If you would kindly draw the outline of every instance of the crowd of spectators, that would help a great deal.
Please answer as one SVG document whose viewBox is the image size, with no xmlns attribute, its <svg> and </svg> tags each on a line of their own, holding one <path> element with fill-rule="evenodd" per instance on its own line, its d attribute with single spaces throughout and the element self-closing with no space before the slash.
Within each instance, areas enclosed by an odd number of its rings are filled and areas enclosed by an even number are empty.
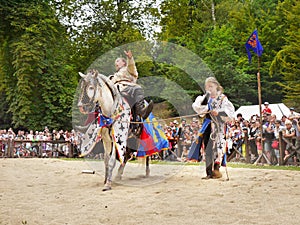
<svg viewBox="0 0 300 225">
<path fill-rule="evenodd" d="M 16 134 L 12 128 L 0 130 L 0 148 L 1 150 L 0 155 L 5 155 L 8 148 L 8 140 L 14 140 L 13 153 L 14 157 L 27 157 L 31 156 L 52 157 L 57 157 L 60 155 L 68 156 L 72 144 L 74 146 L 78 146 L 79 142 L 78 137 L 73 129 L 70 133 L 68 130 L 55 130 L 50 131 L 47 127 L 42 131 L 37 131 L 29 130 L 31 131 L 18 130 Z M 56 145 L 51 141 L 57 141 Z"/>
<path fill-rule="evenodd" d="M 236 118 L 232 121 L 227 123 L 226 132 L 226 154 L 229 155 L 235 153 L 235 158 L 245 157 L 245 152 L 244 138 L 247 133 L 249 147 L 252 161 L 253 163 L 263 152 L 271 164 L 277 165 L 279 161 L 279 132 L 282 131 L 282 138 L 285 147 L 284 152 L 284 160 L 295 163 L 300 162 L 300 114 L 295 112 L 294 108 L 290 108 L 290 115 L 284 115 L 280 118 L 276 118 L 276 116 L 269 107 L 269 103 L 265 102 L 265 106 L 262 112 L 262 119 L 257 115 L 253 115 L 249 118 L 244 119 L 242 114 L 237 114 Z M 68 156 L 72 146 L 77 152 L 80 147 L 80 135 L 76 135 L 75 131 L 54 130 L 50 131 L 46 126 L 43 131 L 35 131 L 31 130 L 27 132 L 20 130 L 15 133 L 12 128 L 0 130 L 0 156 L 5 154 L 7 150 L 7 140 L 14 140 L 13 153 L 15 157 L 25 157 L 32 156 L 49 157 Z M 169 142 L 169 149 L 161 154 L 160 158 L 167 160 L 172 160 L 189 161 L 188 154 L 192 144 L 198 137 L 202 119 L 199 117 L 194 117 L 189 122 L 184 118 L 180 120 L 180 124 L 177 120 L 172 121 L 164 127 L 164 131 Z M 199 161 L 205 161 L 205 156 L 204 149 L 201 147 Z M 62 141 L 53 145 L 53 141 Z"/>
<path fill-rule="evenodd" d="M 240 157 L 245 157 L 246 152 L 244 142 L 245 135 L 247 135 L 250 147 L 251 161 L 253 164 L 263 152 L 271 164 L 276 165 L 279 163 L 279 132 L 282 132 L 282 138 L 285 147 L 284 152 L 284 160 L 294 163 L 299 163 L 300 159 L 300 139 L 300 117 L 300 113 L 295 112 L 294 108 L 290 108 L 290 115 L 284 115 L 280 118 L 276 118 L 276 114 L 273 114 L 268 102 L 265 102 L 261 120 L 259 115 L 253 115 L 249 118 L 244 119 L 242 114 L 237 114 L 236 118 L 232 121 L 227 123 L 226 132 L 226 154 L 229 155 L 235 153 L 235 159 L 240 159 Z M 184 118 L 179 125 L 177 120 L 170 122 L 169 126 L 165 126 L 165 132 L 170 144 L 169 151 L 165 154 L 165 158 L 176 156 L 180 161 L 189 161 L 188 154 L 192 144 L 198 136 L 198 132 L 201 127 L 201 118 L 194 117 L 189 124 Z M 204 148 L 200 148 L 201 153 L 198 161 L 205 160 Z"/>
</svg>

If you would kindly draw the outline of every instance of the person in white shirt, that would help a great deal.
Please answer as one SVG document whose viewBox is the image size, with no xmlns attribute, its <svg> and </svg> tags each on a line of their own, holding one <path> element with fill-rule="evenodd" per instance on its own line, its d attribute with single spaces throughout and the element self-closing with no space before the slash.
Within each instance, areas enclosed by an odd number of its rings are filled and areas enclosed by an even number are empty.
<svg viewBox="0 0 300 225">
<path fill-rule="evenodd" d="M 200 115 L 205 114 L 205 120 L 202 124 L 208 124 L 203 134 L 203 140 L 205 148 L 206 168 L 206 176 L 202 179 L 209 179 L 213 178 L 213 168 L 215 168 L 215 165 L 220 165 L 222 155 L 225 148 L 225 130 L 226 122 L 234 120 L 234 114 L 235 110 L 233 105 L 223 93 L 223 89 L 219 82 L 217 81 L 215 77 L 208 77 L 205 81 L 205 89 L 206 93 L 202 96 L 198 96 L 195 101 L 192 105 L 193 109 Z M 213 159 L 216 157 L 216 160 Z"/>
</svg>

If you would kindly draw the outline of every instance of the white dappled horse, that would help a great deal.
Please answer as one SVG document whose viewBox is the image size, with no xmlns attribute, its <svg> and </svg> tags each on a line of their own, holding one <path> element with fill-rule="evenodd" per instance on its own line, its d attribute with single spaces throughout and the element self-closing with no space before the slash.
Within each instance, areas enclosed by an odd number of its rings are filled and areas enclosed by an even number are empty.
<svg viewBox="0 0 300 225">
<path fill-rule="evenodd" d="M 91 70 L 86 74 L 79 73 L 82 78 L 81 83 L 81 92 L 78 103 L 78 107 L 82 113 L 87 113 L 93 111 L 97 102 L 101 109 L 101 114 L 107 118 L 111 118 L 114 122 L 107 126 L 100 127 L 96 123 L 92 122 L 88 127 L 82 138 L 81 151 L 81 155 L 84 156 L 90 153 L 93 149 L 97 142 L 97 138 L 101 135 L 101 139 L 103 143 L 104 147 L 105 178 L 103 191 L 110 190 L 112 181 L 112 173 L 116 163 L 116 156 L 119 159 L 121 164 L 119 168 L 117 178 L 120 180 L 126 163 L 129 158 L 127 143 L 131 114 L 131 109 L 127 101 L 125 101 L 116 87 L 109 78 L 99 73 L 95 70 Z M 146 175 L 149 176 L 149 157 L 146 157 Z"/>
</svg>

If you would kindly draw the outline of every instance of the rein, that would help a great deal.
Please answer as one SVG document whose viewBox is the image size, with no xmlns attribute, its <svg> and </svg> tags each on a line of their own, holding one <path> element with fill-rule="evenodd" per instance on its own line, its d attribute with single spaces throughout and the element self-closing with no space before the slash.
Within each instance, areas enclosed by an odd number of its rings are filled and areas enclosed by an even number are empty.
<svg viewBox="0 0 300 225">
<path fill-rule="evenodd" d="M 110 115 L 105 115 L 106 117 L 110 117 L 114 114 L 116 110 L 118 105 L 122 103 L 123 103 L 123 101 L 119 92 L 115 86 L 110 82 L 109 82 L 110 80 L 105 76 L 101 74 L 98 74 L 97 78 L 98 83 L 100 84 L 101 81 L 99 80 L 102 80 L 108 88 L 109 89 L 113 99 L 113 105 L 111 109 Z"/>
<path fill-rule="evenodd" d="M 175 120 L 176 119 L 186 118 L 198 116 L 200 115 L 199 114 L 189 114 L 191 115 L 181 116 L 176 117 L 172 117 L 165 119 L 156 119 L 156 121 L 154 122 L 149 121 L 145 121 L 139 122 L 133 121 L 127 122 L 129 121 L 124 121 L 116 119 L 115 121 L 118 121 L 123 123 L 136 124 L 151 124 L 161 121 Z M 205 115 L 210 113 L 211 112 L 207 112 L 202 114 L 200 116 Z"/>
</svg>

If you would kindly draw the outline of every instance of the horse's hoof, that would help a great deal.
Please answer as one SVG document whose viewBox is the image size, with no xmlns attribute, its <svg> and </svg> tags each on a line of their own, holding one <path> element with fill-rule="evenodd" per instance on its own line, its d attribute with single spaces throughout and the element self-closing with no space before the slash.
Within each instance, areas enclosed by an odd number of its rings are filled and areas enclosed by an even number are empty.
<svg viewBox="0 0 300 225">
<path fill-rule="evenodd" d="M 111 186 L 112 181 L 111 183 L 111 181 L 107 181 L 104 186 L 102 190 L 103 191 L 107 191 L 112 189 Z"/>
<path fill-rule="evenodd" d="M 105 185 L 102 190 L 103 191 L 107 191 L 112 189 L 111 186 Z"/>
<path fill-rule="evenodd" d="M 147 170 L 146 173 L 146 177 L 149 177 L 150 175 L 150 170 Z"/>
<path fill-rule="evenodd" d="M 122 180 L 122 176 L 121 175 L 117 175 L 115 178 L 116 181 L 118 181 Z"/>
</svg>

